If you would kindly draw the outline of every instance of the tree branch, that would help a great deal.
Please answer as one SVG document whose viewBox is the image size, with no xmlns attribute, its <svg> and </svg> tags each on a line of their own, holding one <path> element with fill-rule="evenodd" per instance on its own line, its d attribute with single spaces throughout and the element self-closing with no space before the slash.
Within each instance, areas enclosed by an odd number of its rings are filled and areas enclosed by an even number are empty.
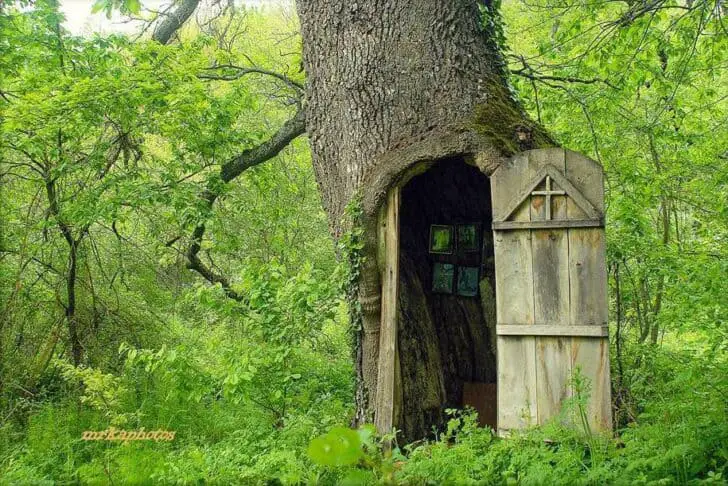
<svg viewBox="0 0 728 486">
<path fill-rule="evenodd" d="M 302 108 L 292 118 L 284 123 L 281 127 L 270 139 L 231 158 L 220 167 L 220 179 L 227 184 L 249 168 L 260 164 L 274 157 L 293 140 L 305 132 L 305 115 Z M 228 278 L 214 270 L 200 259 L 199 254 L 206 229 L 205 221 L 201 221 L 195 228 L 191 236 L 190 245 L 185 254 L 187 261 L 187 268 L 195 271 L 212 284 L 220 284 L 228 297 L 238 301 L 243 301 L 245 297 L 232 289 Z M 181 4 L 157 26 L 152 36 L 153 40 L 162 44 L 167 44 L 176 31 L 188 20 L 199 4 L 200 0 L 183 0 Z M 232 65 L 214 66 L 209 69 L 237 69 L 236 73 L 230 77 L 210 75 L 197 75 L 202 79 L 236 79 L 250 73 L 257 73 L 273 76 L 300 92 L 304 86 L 280 74 L 258 68 L 243 68 Z M 202 194 L 205 210 L 211 210 L 219 195 L 217 186 L 211 180 Z"/>
<path fill-rule="evenodd" d="M 224 65 L 219 65 L 206 68 L 206 70 L 234 70 L 234 72 L 230 74 L 204 74 L 204 73 L 196 75 L 199 79 L 212 80 L 218 80 L 227 81 L 236 80 L 248 74 L 255 73 L 273 77 L 283 82 L 288 86 L 298 91 L 304 91 L 304 86 L 300 83 L 292 80 L 286 76 L 276 72 L 261 68 L 255 67 L 244 67 L 228 64 Z"/>
<path fill-rule="evenodd" d="M 175 33 L 178 31 L 194 12 L 201 0 L 183 0 L 173 12 L 167 15 L 163 21 L 157 25 L 152 36 L 153 40 L 162 44 L 167 44 Z"/>
<path fill-rule="evenodd" d="M 294 116 L 283 124 L 280 129 L 267 140 L 255 147 L 245 150 L 238 155 L 231 158 L 222 165 L 220 171 L 220 178 L 224 183 L 228 183 L 248 169 L 271 159 L 276 156 L 292 141 L 305 132 L 305 112 L 301 108 Z M 223 275 L 216 272 L 202 261 L 199 256 L 206 227 L 204 220 L 196 226 L 192 233 L 190 245 L 186 252 L 187 268 L 195 271 L 211 283 L 220 284 L 228 297 L 238 301 L 244 301 L 244 296 L 232 289 L 229 279 Z M 210 182 L 202 195 L 205 209 L 211 210 L 220 193 L 214 182 Z"/>
<path fill-rule="evenodd" d="M 567 76 L 555 76 L 542 74 L 535 70 L 531 65 L 527 64 L 523 57 L 516 58 L 523 64 L 524 68 L 514 69 L 510 70 L 511 74 L 524 77 L 532 81 L 539 81 L 552 87 L 556 87 L 549 82 L 591 84 L 601 83 L 613 89 L 619 89 L 606 79 L 596 78 L 587 79 Z"/>
<path fill-rule="evenodd" d="M 224 182 L 229 182 L 241 173 L 249 168 L 260 164 L 274 157 L 293 140 L 305 132 L 305 111 L 301 107 L 292 118 L 285 122 L 277 132 L 271 136 L 271 138 L 255 147 L 245 150 L 240 154 L 231 158 L 222 165 L 220 174 Z"/>
</svg>

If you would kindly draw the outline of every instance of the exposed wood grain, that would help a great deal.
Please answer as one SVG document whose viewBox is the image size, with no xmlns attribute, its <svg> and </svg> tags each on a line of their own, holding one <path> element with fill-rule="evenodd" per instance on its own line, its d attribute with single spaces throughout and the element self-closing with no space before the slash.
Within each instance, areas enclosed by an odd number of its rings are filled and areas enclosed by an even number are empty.
<svg viewBox="0 0 728 486">
<path fill-rule="evenodd" d="M 498 336 L 498 392 L 498 427 L 499 433 L 536 424 L 537 418 L 535 352 L 535 338 L 531 336 L 515 337 L 502 337 Z M 496 271 L 496 308 L 498 324 L 533 324 L 533 280 L 530 231 L 505 232 L 495 231 L 494 236 Z M 494 219 L 509 217 L 515 221 L 530 222 L 530 202 L 527 198 L 517 209 L 508 208 L 513 196 L 513 191 L 520 189 L 532 173 L 527 154 L 512 159 L 512 163 L 497 170 L 493 177 L 492 190 Z"/>
<path fill-rule="evenodd" d="M 494 218 L 498 349 L 498 428 L 500 432 L 546 422 L 559 414 L 563 402 L 571 392 L 569 383 L 575 366 L 594 384 L 587 418 L 594 428 L 603 429 L 611 425 L 609 376 L 605 249 L 603 225 L 603 187 L 601 167 L 580 155 L 559 148 L 526 152 L 494 173 Z M 531 195 L 548 175 L 555 185 L 550 192 L 538 189 L 539 195 Z M 556 194 L 559 189 L 566 192 L 566 196 Z"/>
<path fill-rule="evenodd" d="M 496 232 L 494 237 L 496 268 L 496 299 L 497 323 L 502 324 L 534 324 L 533 307 L 533 279 L 531 253 L 530 234 L 526 231 L 504 233 Z"/>
<path fill-rule="evenodd" d="M 586 410 L 588 422 L 592 431 L 610 431 L 612 427 L 610 371 L 609 366 L 609 344 L 607 339 L 602 337 L 598 338 L 574 337 L 571 344 L 571 363 L 572 369 L 580 368 L 582 374 L 589 379 L 591 386 L 588 405 Z"/>
<path fill-rule="evenodd" d="M 553 165 L 563 176 L 565 169 L 565 150 L 559 146 L 528 151 L 529 164 L 534 173 L 540 170 L 547 165 Z"/>
<path fill-rule="evenodd" d="M 569 246 L 567 231 L 563 229 L 540 229 L 531 231 L 531 235 L 534 300 L 534 320 L 536 324 L 547 324 L 556 325 L 568 323 L 569 317 Z M 548 210 L 556 219 L 566 219 L 567 210 L 564 197 L 556 197 L 550 203 L 552 207 Z M 532 198 L 531 205 L 532 220 L 536 218 L 542 218 L 545 212 L 544 203 L 544 198 Z"/>
<path fill-rule="evenodd" d="M 570 228 L 568 234 L 570 251 L 569 256 L 570 299 L 571 305 L 569 323 L 573 325 L 594 325 L 603 326 L 607 324 L 607 311 L 608 307 L 607 294 L 606 257 L 604 230 L 600 228 Z M 584 196 L 591 199 L 598 210 L 603 211 L 603 179 L 601 169 L 593 161 L 573 152 L 567 152 L 568 167 L 567 172 Z M 571 219 L 582 215 L 581 208 L 569 197 L 566 209 L 567 217 Z"/>
<path fill-rule="evenodd" d="M 497 393 L 498 405 L 498 428 L 500 435 L 511 429 L 522 429 L 537 423 L 536 369 L 535 362 L 535 338 L 531 336 L 516 337 L 508 336 L 498 336 L 498 389 Z"/>
<path fill-rule="evenodd" d="M 602 229 L 569 229 L 571 297 L 570 324 L 588 325 L 607 330 L 607 291 L 604 232 Z M 606 336 L 598 338 L 582 337 L 572 337 L 572 369 L 579 365 L 583 375 L 592 383 L 587 413 L 591 430 L 609 431 L 611 427 L 611 394 L 608 340 Z"/>
<path fill-rule="evenodd" d="M 569 315 L 569 251 L 567 230 L 563 229 L 531 230 L 534 288 L 534 315 L 536 324 L 552 327 L 568 323 Z M 562 402 L 568 395 L 568 384 L 571 368 L 570 363 L 571 337 L 550 337 L 540 336 L 535 338 L 536 344 L 536 371 L 537 411 L 538 423 L 543 424 L 559 414 Z M 566 202 L 563 196 L 550 199 L 542 197 L 531 197 L 532 221 L 534 213 L 538 213 L 535 219 L 543 220 L 546 216 L 545 203 L 552 205 L 547 211 L 556 219 L 566 219 Z M 560 155 L 550 150 L 551 159 Z M 560 157 L 563 164 L 563 151 Z"/>
<path fill-rule="evenodd" d="M 512 337 L 502 337 L 498 336 L 498 427 L 499 431 L 515 428 L 523 428 L 536 423 L 537 416 L 536 393 L 535 341 L 534 336 Z M 495 232 L 497 323 L 518 323 L 533 324 L 533 282 L 530 237 L 528 230 L 508 233 Z M 522 211 L 518 217 L 525 217 L 527 213 Z"/>
<path fill-rule="evenodd" d="M 603 171 L 601 166 L 596 162 L 578 153 L 568 150 L 565 151 L 566 169 L 565 174 L 567 178 L 573 185 L 600 213 L 604 214 L 604 194 Z"/>
<path fill-rule="evenodd" d="M 599 227 L 604 227 L 604 221 L 600 218 L 598 219 L 561 220 L 539 221 L 515 221 L 493 222 L 492 229 L 497 230 L 537 229 L 568 228 Z"/>
<path fill-rule="evenodd" d="M 494 232 L 494 248 L 496 267 L 496 302 L 497 320 L 498 324 L 522 323 L 533 324 L 533 278 L 530 233 L 526 231 L 505 233 Z M 512 166 L 499 168 L 493 178 L 492 189 L 493 211 L 505 204 L 509 197 L 508 191 L 503 189 L 504 185 L 519 185 L 519 177 L 529 173 L 527 158 L 515 157 Z M 530 221 L 530 205 L 524 203 L 512 216 L 513 220 L 526 222 Z"/>
<path fill-rule="evenodd" d="M 534 323 L 555 325 L 569 322 L 569 248 L 566 230 L 556 229 L 554 230 L 532 230 L 531 235 L 534 302 Z"/>
<path fill-rule="evenodd" d="M 568 396 L 571 367 L 570 359 L 571 347 L 571 337 L 543 337 L 536 337 L 536 371 L 537 415 L 539 424 L 545 424 L 560 413 L 563 400 Z"/>
<path fill-rule="evenodd" d="M 587 378 L 591 385 L 589 400 L 586 412 L 589 425 L 592 431 L 610 431 L 612 422 L 611 409 L 611 389 L 609 364 L 607 282 L 604 228 L 568 228 L 570 252 L 569 262 L 570 272 L 570 316 L 569 323 L 575 326 L 591 326 L 603 330 L 600 337 L 573 336 L 571 346 L 571 362 L 572 372 L 579 368 L 583 376 Z M 603 174 L 600 165 L 576 152 L 566 151 L 567 170 L 566 174 L 571 183 L 589 200 L 600 213 L 604 212 Z M 572 219 L 581 217 L 585 214 L 573 200 L 567 200 L 567 218 Z"/>
<path fill-rule="evenodd" d="M 397 314 L 399 271 L 399 218 L 400 188 L 393 188 L 389 193 L 387 203 L 385 238 L 385 270 L 382 283 L 382 309 L 376 403 L 375 426 L 380 433 L 390 433 L 394 425 L 395 414 L 400 408 L 401 400 L 399 396 L 401 392 L 401 387 L 396 387 L 397 377 L 399 366 L 397 362 Z"/>
<path fill-rule="evenodd" d="M 569 240 L 569 272 L 571 309 L 569 323 L 575 325 L 593 325 L 602 326 L 607 325 L 607 283 L 604 232 L 600 229 L 570 229 L 568 234 Z"/>
<path fill-rule="evenodd" d="M 608 336 L 608 326 L 595 326 L 591 325 L 587 326 L 577 325 L 535 325 L 513 324 L 511 325 L 498 325 L 496 330 L 498 335 L 509 336 L 527 335 L 538 336 L 575 336 L 598 337 L 604 337 Z"/>
<path fill-rule="evenodd" d="M 528 164 L 529 165 L 528 153 L 524 153 L 514 157 L 497 169 L 492 176 L 492 192 L 493 220 L 498 221 L 503 220 L 509 215 L 506 211 L 510 212 L 509 205 L 513 197 L 515 191 L 519 191 L 523 182 L 524 174 L 529 174 Z"/>
<path fill-rule="evenodd" d="M 555 189 L 552 185 L 552 189 L 567 192 L 569 197 L 575 202 L 582 211 L 580 218 L 598 219 L 602 213 L 585 197 L 581 193 L 563 174 L 559 169 L 550 164 L 535 170 L 535 166 L 530 166 L 528 171 L 532 174 L 530 179 L 522 181 L 518 188 L 513 188 L 518 191 L 509 201 L 505 210 L 498 212 L 503 216 L 495 221 L 504 221 L 509 219 L 513 212 L 524 200 L 529 199 L 531 195 L 544 180 L 548 175 L 559 189 Z"/>
</svg>

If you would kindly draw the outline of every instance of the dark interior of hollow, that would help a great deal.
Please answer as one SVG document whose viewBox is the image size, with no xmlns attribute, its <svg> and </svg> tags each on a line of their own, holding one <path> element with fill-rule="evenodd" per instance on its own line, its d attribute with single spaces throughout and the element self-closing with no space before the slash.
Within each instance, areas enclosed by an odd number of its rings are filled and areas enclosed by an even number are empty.
<svg viewBox="0 0 728 486">
<path fill-rule="evenodd" d="M 481 422 L 495 427 L 495 404 L 496 362 L 493 327 L 495 323 L 494 282 L 493 242 L 491 228 L 492 217 L 489 179 L 476 168 L 465 163 L 462 158 L 440 160 L 423 174 L 414 177 L 403 187 L 401 195 L 400 226 L 399 355 L 401 368 L 403 401 L 400 422 L 405 441 L 412 441 L 428 436 L 434 429 L 443 426 L 445 409 L 474 405 L 481 413 Z M 451 225 L 457 235 L 457 224 L 479 223 L 479 251 L 461 252 L 456 243 L 452 254 L 434 254 L 430 252 L 430 225 Z M 433 266 L 437 262 L 455 264 L 455 284 L 457 288 L 457 270 L 460 266 L 479 267 L 479 289 L 476 296 L 460 296 L 455 289 L 452 294 L 433 292 Z M 480 409 L 484 407 L 490 411 L 484 414 Z"/>
</svg>

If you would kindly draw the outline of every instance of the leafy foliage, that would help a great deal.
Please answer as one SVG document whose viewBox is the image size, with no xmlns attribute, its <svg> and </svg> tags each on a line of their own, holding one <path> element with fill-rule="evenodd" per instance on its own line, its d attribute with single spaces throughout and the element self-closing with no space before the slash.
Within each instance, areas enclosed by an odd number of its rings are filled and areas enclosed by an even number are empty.
<svg viewBox="0 0 728 486">
<path fill-rule="evenodd" d="M 352 417 L 355 374 L 350 361 L 361 311 L 346 302 L 356 295 L 363 235 L 356 201 L 348 208 L 349 230 L 334 248 L 320 203 L 305 140 L 295 140 L 274 158 L 225 183 L 220 174 L 225 163 L 266 141 L 301 103 L 300 41 L 292 7 L 224 9 L 219 16 L 181 31 L 180 41 L 168 46 L 117 35 L 76 37 L 64 30 L 56 1 L 0 4 L 0 478 L 7 483 L 170 483 L 397 484 L 670 484 L 725 483 L 728 460 L 728 339 L 728 167 L 727 126 L 725 5 L 706 1 L 594 2 L 492 2 L 484 11 L 485 21 L 506 53 L 514 87 L 529 111 L 559 143 L 588 154 L 605 165 L 607 179 L 613 380 L 617 425 L 614 437 L 597 436 L 585 427 L 564 428 L 555 423 L 505 440 L 480 427 L 471 411 L 454 411 L 436 440 L 402 446 L 394 436 L 377 438 L 369 426 L 355 431 L 343 426 Z M 175 441 L 114 443 L 82 440 L 82 432 L 109 428 L 175 430 Z M 207 267 L 228 279 L 239 300 L 187 270 L 189 250 L 195 242 Z M 574 397 L 563 412 L 576 424 L 589 396 L 589 385 L 576 375 Z M 142 6 L 135 1 L 98 0 L 93 9 L 138 14 Z"/>
</svg>

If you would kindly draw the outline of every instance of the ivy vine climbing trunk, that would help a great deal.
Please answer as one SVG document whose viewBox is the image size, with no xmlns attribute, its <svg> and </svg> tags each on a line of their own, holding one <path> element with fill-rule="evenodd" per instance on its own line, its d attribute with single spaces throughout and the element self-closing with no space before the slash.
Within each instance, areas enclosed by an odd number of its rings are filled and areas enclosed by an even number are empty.
<svg viewBox="0 0 728 486">
<path fill-rule="evenodd" d="M 356 355 L 358 375 L 357 422 L 371 421 L 376 387 L 381 293 L 377 259 L 376 216 L 388 189 L 398 184 L 413 162 L 487 153 L 494 155 L 484 164 L 497 165 L 500 156 L 548 143 L 548 136 L 530 121 L 508 87 L 504 61 L 499 48 L 497 14 L 488 2 L 484 5 L 472 0 L 372 0 L 365 2 L 335 2 L 328 0 L 297 0 L 304 46 L 304 67 L 307 74 L 306 97 L 306 124 L 312 151 L 314 168 L 333 233 L 338 238 L 346 228 L 341 222 L 346 205 L 361 195 L 363 210 L 364 249 L 358 295 L 362 315 L 354 317 L 357 328 Z M 407 277 L 418 273 L 402 260 L 400 301 L 415 310 L 424 306 L 422 282 L 408 284 Z M 443 379 L 430 373 L 403 373 L 403 389 L 413 390 L 406 401 L 424 400 L 416 390 L 432 389 L 432 381 Z M 404 421 L 419 424 L 416 429 L 404 431 L 407 438 L 425 435 L 436 420 L 430 411 L 421 410 L 422 420 Z M 399 315 L 401 329 L 423 331 L 414 311 Z M 401 359 L 406 361 L 409 349 L 401 349 Z M 437 336 L 421 335 L 423 341 Z"/>
</svg>

